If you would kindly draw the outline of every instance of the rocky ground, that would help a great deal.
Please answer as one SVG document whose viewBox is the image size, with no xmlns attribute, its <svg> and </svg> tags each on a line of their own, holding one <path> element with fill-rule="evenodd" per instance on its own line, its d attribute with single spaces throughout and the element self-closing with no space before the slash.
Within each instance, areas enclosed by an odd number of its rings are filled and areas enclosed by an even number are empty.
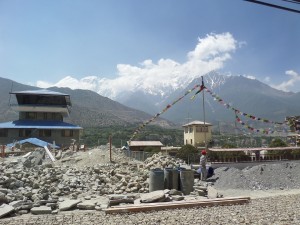
<svg viewBox="0 0 300 225">
<path fill-rule="evenodd" d="M 202 182 L 195 178 L 194 190 L 190 195 L 184 196 L 179 192 L 166 191 L 164 196 L 168 201 L 180 198 L 183 200 L 207 198 L 208 193 L 202 193 L 197 187 L 207 187 L 218 190 L 215 197 L 251 196 L 250 203 L 243 205 L 202 208 L 167 210 L 154 212 L 112 215 L 107 215 L 101 210 L 108 207 L 113 196 L 126 196 L 136 202 L 144 195 L 149 192 L 149 170 L 155 168 L 176 167 L 184 162 L 180 160 L 157 154 L 143 162 L 138 161 L 127 158 L 120 150 L 113 148 L 112 153 L 112 163 L 110 160 L 108 146 L 102 146 L 85 152 L 73 152 L 69 151 L 55 154 L 59 160 L 53 163 L 44 153 L 43 149 L 37 150 L 26 157 L 13 157 L 0 160 L 0 218 L 0 224 L 200 224 L 204 223 L 211 224 L 299 224 L 300 219 L 298 202 L 300 198 L 300 164 L 295 162 L 286 162 L 249 167 L 242 170 L 228 167 L 217 168 L 213 177 L 209 178 L 207 182 Z"/>
<path fill-rule="evenodd" d="M 112 225 L 145 224 L 154 225 L 159 224 L 163 225 L 184 224 L 210 224 L 208 225 L 226 224 L 230 225 L 237 224 L 256 224 L 267 225 L 271 224 L 282 225 L 293 225 L 300 224 L 300 207 L 299 203 L 300 199 L 300 195 L 290 195 L 286 196 L 280 196 L 268 198 L 263 198 L 251 200 L 249 204 L 240 205 L 224 206 L 201 208 L 164 210 L 160 211 L 155 211 L 144 213 L 140 213 L 118 214 L 108 215 L 101 211 L 81 211 L 63 212 L 57 215 L 50 215 L 36 216 L 28 214 L 17 217 L 0 219 L 0 224 L 11 225 L 19 224 L 24 225 L 42 224 L 45 225 L 61 225 L 59 224 L 70 225 L 76 224 L 87 225 L 103 224 Z"/>
</svg>

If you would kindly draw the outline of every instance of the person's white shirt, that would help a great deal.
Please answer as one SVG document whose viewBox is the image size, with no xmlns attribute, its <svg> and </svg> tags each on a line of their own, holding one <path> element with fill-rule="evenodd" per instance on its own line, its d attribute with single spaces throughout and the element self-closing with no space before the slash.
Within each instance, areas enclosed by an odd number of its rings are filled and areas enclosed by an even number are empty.
<svg viewBox="0 0 300 225">
<path fill-rule="evenodd" d="M 200 158 L 200 164 L 201 166 L 205 166 L 206 164 L 207 159 L 206 155 L 202 155 Z"/>
</svg>

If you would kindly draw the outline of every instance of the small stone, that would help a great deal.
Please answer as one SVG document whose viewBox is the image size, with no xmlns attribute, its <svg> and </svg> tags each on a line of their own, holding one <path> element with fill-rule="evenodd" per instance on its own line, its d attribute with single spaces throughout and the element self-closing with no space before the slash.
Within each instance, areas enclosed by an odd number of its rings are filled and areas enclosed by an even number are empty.
<svg viewBox="0 0 300 225">
<path fill-rule="evenodd" d="M 47 214 L 51 214 L 52 210 L 50 207 L 45 206 L 42 206 L 38 207 L 34 207 L 31 209 L 31 213 L 36 215 Z"/>
</svg>

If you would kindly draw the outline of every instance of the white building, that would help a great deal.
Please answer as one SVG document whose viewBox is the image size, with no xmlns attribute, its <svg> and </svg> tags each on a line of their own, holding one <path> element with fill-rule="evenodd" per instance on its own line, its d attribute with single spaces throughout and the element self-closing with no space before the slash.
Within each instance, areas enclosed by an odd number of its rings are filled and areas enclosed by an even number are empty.
<svg viewBox="0 0 300 225">
<path fill-rule="evenodd" d="M 196 147 L 201 146 L 205 146 L 206 144 L 212 140 L 212 126 L 210 123 L 199 121 L 193 121 L 189 123 L 184 125 L 183 124 L 184 130 L 184 144 L 190 144 Z"/>
</svg>

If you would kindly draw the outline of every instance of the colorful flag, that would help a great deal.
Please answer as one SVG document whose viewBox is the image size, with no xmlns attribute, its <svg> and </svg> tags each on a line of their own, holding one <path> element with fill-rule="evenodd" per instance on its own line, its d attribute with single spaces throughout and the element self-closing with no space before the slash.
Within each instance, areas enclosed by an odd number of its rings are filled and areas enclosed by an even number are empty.
<svg viewBox="0 0 300 225">
<path fill-rule="evenodd" d="M 193 100 L 196 96 L 198 94 L 203 90 L 206 88 L 202 82 L 202 85 L 201 85 L 199 90 L 194 94 L 195 95 L 191 97 L 191 100 Z"/>
</svg>

